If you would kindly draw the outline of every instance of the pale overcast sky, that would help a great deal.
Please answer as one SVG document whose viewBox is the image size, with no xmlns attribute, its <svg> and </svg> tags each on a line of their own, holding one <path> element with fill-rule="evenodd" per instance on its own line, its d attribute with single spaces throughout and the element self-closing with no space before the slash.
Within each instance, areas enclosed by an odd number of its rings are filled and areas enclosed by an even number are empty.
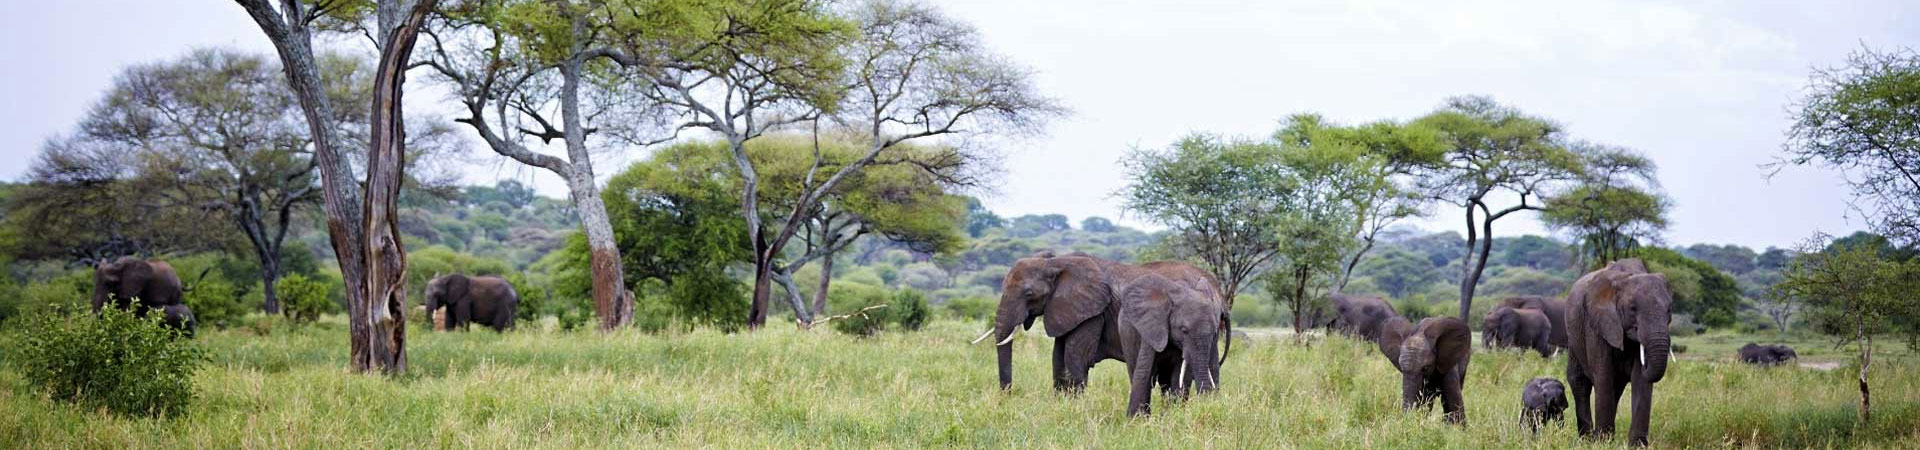
<svg viewBox="0 0 1920 450">
<path fill-rule="evenodd" d="M 1821 2 L 1774 0 L 1658 2 L 1424 1 L 1142 1 L 980 0 L 939 3 L 947 12 L 977 26 L 994 49 L 1035 70 L 1041 91 L 1059 98 L 1076 112 L 1040 136 L 1005 148 L 1007 170 L 988 205 L 1003 215 L 1062 213 L 1076 220 L 1096 214 L 1138 225 L 1139 219 L 1122 214 L 1112 194 L 1124 184 L 1117 158 L 1131 147 L 1159 147 L 1190 131 L 1265 136 L 1285 114 L 1312 111 L 1346 123 L 1419 116 L 1452 95 L 1481 94 L 1562 122 L 1578 138 L 1636 148 L 1659 162 L 1661 182 L 1675 201 L 1669 243 L 1736 243 L 1756 247 L 1791 245 L 1816 231 L 1847 233 L 1862 226 L 1847 216 L 1847 193 L 1837 173 L 1794 167 L 1769 180 L 1760 167 L 1780 154 L 1788 112 L 1813 66 L 1832 66 L 1863 45 L 1881 49 L 1920 44 L 1919 5 L 1909 1 Z M 270 52 L 265 39 L 235 3 L 221 0 L 107 1 L 98 0 L 10 1 L 0 5 L 0 179 L 18 180 L 45 138 L 66 132 L 124 65 L 175 57 L 196 46 L 228 46 Z M 564 195 L 557 178 L 521 168 L 478 150 L 466 178 L 477 183 L 508 177 L 533 181 L 551 195 Z M 1544 232 L 1530 215 L 1497 224 L 1498 235 Z M 1461 229 L 1459 213 L 1442 209 L 1423 224 L 1432 229 Z M 635 152 L 599 163 L 603 177 L 640 155 Z M 414 95 L 408 104 L 431 109 L 439 96 Z"/>
</svg>

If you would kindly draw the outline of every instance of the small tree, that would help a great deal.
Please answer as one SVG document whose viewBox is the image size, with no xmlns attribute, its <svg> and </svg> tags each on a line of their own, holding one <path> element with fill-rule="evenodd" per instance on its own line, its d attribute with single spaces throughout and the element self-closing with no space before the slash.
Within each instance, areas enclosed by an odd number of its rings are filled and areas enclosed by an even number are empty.
<svg viewBox="0 0 1920 450">
<path fill-rule="evenodd" d="M 1879 247 L 1833 243 L 1831 236 L 1817 235 L 1802 245 L 1803 254 L 1795 258 L 1784 273 L 1786 279 L 1771 289 L 1777 295 L 1798 298 L 1805 305 L 1809 321 L 1822 333 L 1836 338 L 1842 344 L 1853 344 L 1859 349 L 1857 382 L 1860 394 L 1859 419 L 1863 425 L 1869 420 L 1871 401 L 1869 379 L 1875 335 L 1896 332 L 1906 336 L 1911 348 L 1919 337 L 1920 302 L 1911 300 L 1910 294 L 1920 289 L 1920 262 L 1894 260 L 1883 257 Z"/>
<path fill-rule="evenodd" d="M 1666 214 L 1672 203 L 1657 191 L 1656 167 L 1650 159 L 1628 149 L 1597 146 L 1588 146 L 1578 150 L 1585 165 L 1579 184 L 1549 199 L 1541 218 L 1549 228 L 1570 234 L 1579 241 L 1587 268 L 1599 267 L 1616 260 L 1631 257 L 1643 242 L 1654 242 L 1667 225 Z"/>
<path fill-rule="evenodd" d="M 1867 48 L 1850 55 L 1845 66 L 1814 71 L 1807 96 L 1794 106 L 1795 120 L 1785 145 L 1787 165 L 1816 165 L 1843 171 L 1859 202 L 1855 205 L 1881 234 L 1903 244 L 1920 243 L 1920 115 L 1914 112 L 1920 108 L 1920 54 L 1906 48 L 1880 53 Z"/>
<path fill-rule="evenodd" d="M 1120 193 L 1125 209 L 1173 230 L 1165 239 L 1171 253 L 1194 256 L 1220 281 L 1224 299 L 1230 307 L 1239 290 L 1246 286 L 1260 269 L 1277 257 L 1283 248 L 1279 237 L 1287 227 L 1288 200 L 1294 193 L 1296 182 L 1284 173 L 1277 148 L 1273 143 L 1192 133 L 1165 150 L 1134 149 L 1121 160 L 1128 173 L 1129 183 Z"/>
</svg>

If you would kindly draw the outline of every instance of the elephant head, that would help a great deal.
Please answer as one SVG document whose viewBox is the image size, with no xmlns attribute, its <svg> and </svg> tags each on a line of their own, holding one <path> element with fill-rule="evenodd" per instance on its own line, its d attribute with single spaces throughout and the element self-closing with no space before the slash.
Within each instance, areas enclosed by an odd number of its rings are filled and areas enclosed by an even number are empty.
<svg viewBox="0 0 1920 450">
<path fill-rule="evenodd" d="M 1044 328 L 1049 336 L 1058 337 L 1070 331 L 1083 322 L 1104 313 L 1114 299 L 1098 262 L 1087 257 L 1030 257 L 1017 260 L 1002 283 L 1002 297 L 997 308 L 992 335 L 1000 339 L 996 345 L 999 378 L 1002 389 L 1010 388 L 1012 379 L 1011 364 L 1012 354 L 1011 342 L 1018 326 L 1030 328 L 1035 320 L 1044 316 Z"/>
<path fill-rule="evenodd" d="M 1516 312 L 1511 308 L 1504 306 L 1496 306 L 1483 317 L 1481 339 L 1484 348 L 1495 348 L 1503 346 L 1515 335 L 1517 324 L 1513 318 Z"/>
<path fill-rule="evenodd" d="M 1221 304 L 1206 294 L 1158 275 L 1147 275 L 1129 285 L 1120 297 L 1122 304 L 1119 323 L 1137 337 L 1141 349 L 1150 348 L 1156 353 L 1163 352 L 1171 345 L 1179 349 L 1186 367 L 1192 370 L 1195 390 L 1202 393 L 1214 390 L 1218 384 L 1217 348 L 1221 331 Z"/>
<path fill-rule="evenodd" d="M 1626 340 L 1631 339 L 1639 344 L 1638 364 L 1649 382 L 1658 382 L 1664 377 L 1671 351 L 1671 342 L 1668 327 L 1671 317 L 1670 308 L 1672 296 L 1665 275 L 1648 272 L 1638 259 L 1628 259 L 1613 264 L 1602 271 L 1592 274 L 1600 276 L 1587 285 L 1583 312 L 1587 319 L 1588 334 L 1599 336 L 1609 347 L 1618 350 L 1628 349 Z"/>
<path fill-rule="evenodd" d="M 425 295 L 425 302 L 426 312 L 431 315 L 441 308 L 457 309 L 459 303 L 466 301 L 472 283 L 469 277 L 459 274 L 453 274 L 433 278 L 427 285 Z M 453 324 L 448 324 L 447 328 L 451 328 Z M 453 314 L 447 314 L 449 318 Z"/>
<path fill-rule="evenodd" d="M 1448 423 L 1460 423 L 1464 421 L 1463 397 L 1460 391 L 1471 355 L 1471 332 L 1464 321 L 1451 317 L 1434 317 L 1421 320 L 1406 336 L 1395 359 L 1403 379 L 1403 408 L 1413 409 L 1429 402 L 1435 397 L 1440 397 Z"/>
</svg>

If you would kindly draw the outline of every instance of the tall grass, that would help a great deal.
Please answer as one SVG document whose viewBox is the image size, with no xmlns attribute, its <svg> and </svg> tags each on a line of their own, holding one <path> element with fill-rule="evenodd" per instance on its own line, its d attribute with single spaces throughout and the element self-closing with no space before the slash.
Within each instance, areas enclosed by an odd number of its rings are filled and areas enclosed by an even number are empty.
<svg viewBox="0 0 1920 450">
<path fill-rule="evenodd" d="M 1309 347 L 1275 341 L 1235 345 L 1218 392 L 1179 403 L 1156 397 L 1153 417 L 1125 418 L 1123 365 L 1108 361 L 1097 366 L 1085 394 L 1070 397 L 1052 392 L 1047 368 L 1051 340 L 1032 332 L 1016 340 L 1015 389 L 997 391 L 989 344 L 966 345 L 984 326 L 944 321 L 917 333 L 888 333 L 869 339 L 777 327 L 733 336 L 706 330 L 666 334 L 520 331 L 506 334 L 410 332 L 410 374 L 394 379 L 346 374 L 345 330 L 337 321 L 261 337 L 238 331 L 207 333 L 201 338 L 215 359 L 195 380 L 202 399 L 175 419 L 131 419 L 46 401 L 10 369 L 0 369 L 0 446 L 107 448 L 572 448 L 585 447 L 850 448 L 880 447 L 1113 448 L 1595 448 L 1623 446 L 1624 440 L 1583 444 L 1568 424 L 1531 436 L 1518 427 L 1520 385 L 1533 376 L 1563 377 L 1564 356 L 1551 360 L 1509 352 L 1475 354 L 1468 379 L 1468 427 L 1447 426 L 1436 411 L 1405 413 L 1399 409 L 1399 377 L 1372 346 L 1340 338 L 1322 339 Z M 1920 372 L 1910 357 L 1877 366 L 1875 422 L 1856 428 L 1851 370 L 1760 369 L 1719 361 L 1682 361 L 1658 387 L 1652 442 L 1661 447 L 1920 447 Z"/>
</svg>

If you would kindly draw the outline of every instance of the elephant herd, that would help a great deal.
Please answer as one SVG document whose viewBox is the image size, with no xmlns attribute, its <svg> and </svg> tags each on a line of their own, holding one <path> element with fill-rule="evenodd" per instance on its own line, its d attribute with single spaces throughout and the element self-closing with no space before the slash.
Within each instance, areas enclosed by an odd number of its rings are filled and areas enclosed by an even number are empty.
<svg viewBox="0 0 1920 450">
<path fill-rule="evenodd" d="M 1000 387 L 1007 390 L 1012 384 L 1011 343 L 1019 330 L 1039 320 L 1053 341 L 1054 389 L 1072 394 L 1083 390 L 1092 365 L 1110 359 L 1126 363 L 1131 387 L 1127 405 L 1128 415 L 1148 415 L 1150 390 L 1157 385 L 1165 395 L 1183 398 L 1191 387 L 1203 393 L 1220 387 L 1220 365 L 1231 346 L 1231 320 L 1216 279 L 1191 264 L 1163 261 L 1134 266 L 1077 253 L 1061 255 L 1044 252 L 1016 261 L 1006 278 L 992 328 L 973 342 L 995 336 Z M 1505 299 L 1483 318 L 1482 341 L 1488 346 L 1523 348 L 1549 358 L 1563 348 L 1568 354 L 1565 383 L 1549 377 L 1536 378 L 1521 386 L 1522 422 L 1530 429 L 1561 418 L 1571 392 L 1579 434 L 1588 437 L 1611 436 L 1622 394 L 1632 387 L 1629 443 L 1646 445 L 1654 385 L 1664 377 L 1672 349 L 1668 329 L 1672 298 L 1663 275 L 1650 272 L 1641 260 L 1626 258 L 1578 278 L 1566 300 L 1544 297 L 1516 297 Z M 1464 423 L 1464 381 L 1473 348 L 1469 324 L 1455 317 L 1432 317 L 1413 322 L 1401 317 L 1383 298 L 1334 294 L 1330 299 L 1335 313 L 1325 327 L 1373 342 L 1402 376 L 1402 407 L 1415 410 L 1438 400 L 1449 423 Z M 1227 337 L 1225 349 L 1214 345 L 1219 337 Z"/>
<path fill-rule="evenodd" d="M 198 325 L 191 310 L 183 301 L 183 285 L 173 267 L 164 261 L 141 259 L 129 256 L 96 264 L 91 308 L 97 313 L 107 307 L 133 311 L 138 317 L 144 317 L 151 311 L 159 311 L 163 316 L 163 325 L 180 331 L 191 338 Z M 428 282 L 423 312 L 445 320 L 436 320 L 435 330 L 462 329 L 476 323 L 502 332 L 513 328 L 519 301 L 518 293 L 505 279 L 493 276 L 470 276 L 454 274 L 437 277 Z"/>
</svg>

